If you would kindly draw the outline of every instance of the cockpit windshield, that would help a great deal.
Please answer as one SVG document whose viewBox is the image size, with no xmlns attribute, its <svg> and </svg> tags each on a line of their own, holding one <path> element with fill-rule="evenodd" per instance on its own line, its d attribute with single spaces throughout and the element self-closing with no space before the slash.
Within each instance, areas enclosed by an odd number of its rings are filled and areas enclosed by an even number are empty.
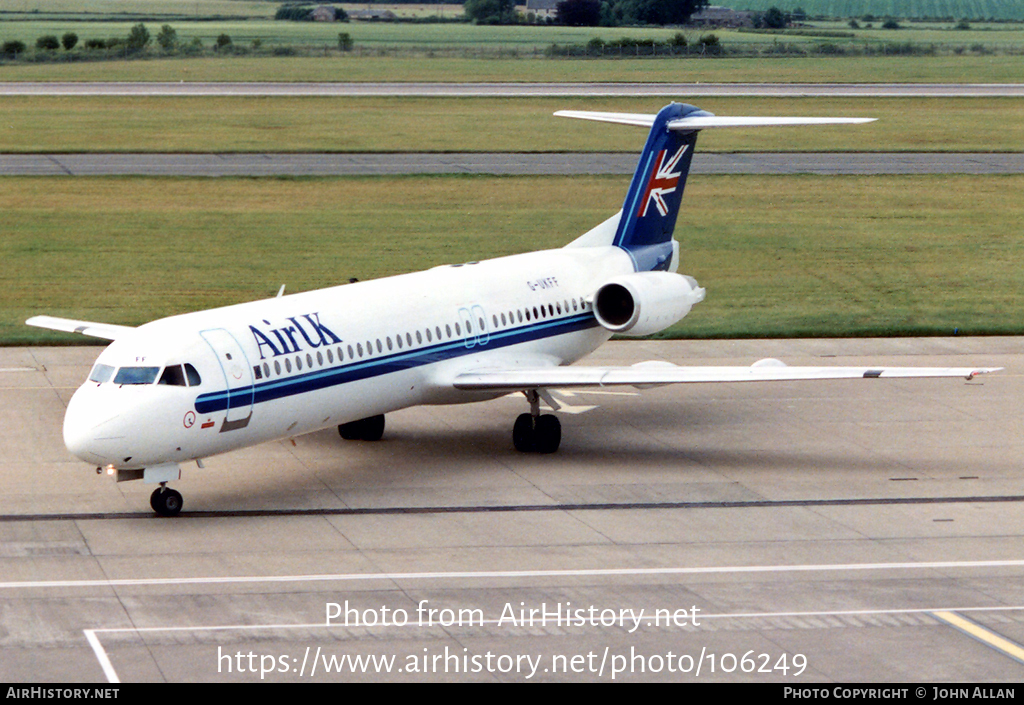
<svg viewBox="0 0 1024 705">
<path fill-rule="evenodd" d="M 163 385 L 178 386 L 197 386 L 201 384 L 201 379 L 199 374 L 193 365 L 186 363 L 183 365 L 168 365 L 165 369 L 159 380 L 159 384 Z"/>
<path fill-rule="evenodd" d="M 118 371 L 113 381 L 116 384 L 144 385 L 153 383 L 155 381 L 160 369 L 159 367 L 133 367 L 121 367 Z"/>
<path fill-rule="evenodd" d="M 112 378 L 115 368 L 111 366 L 103 364 L 96 364 L 89 376 L 89 381 L 100 383 L 108 382 Z"/>
<path fill-rule="evenodd" d="M 189 363 L 181 365 L 169 365 L 163 368 L 157 367 L 129 366 L 118 368 L 98 362 L 93 368 L 89 376 L 89 381 L 100 384 L 111 382 L 118 385 L 147 385 L 155 383 L 159 374 L 159 385 L 180 386 L 199 386 L 202 382 L 199 373 L 193 365 Z"/>
</svg>

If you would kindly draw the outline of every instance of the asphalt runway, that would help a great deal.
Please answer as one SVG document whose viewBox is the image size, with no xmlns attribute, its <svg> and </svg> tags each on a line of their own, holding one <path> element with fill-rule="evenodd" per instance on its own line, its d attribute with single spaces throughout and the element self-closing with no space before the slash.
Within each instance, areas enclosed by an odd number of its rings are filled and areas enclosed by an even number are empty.
<svg viewBox="0 0 1024 705">
<path fill-rule="evenodd" d="M 0 155 L 0 175 L 55 175 L 240 176 L 302 176 L 423 174 L 567 175 L 580 174 L 632 174 L 636 167 L 636 152 L 624 153 L 580 153 L 534 154 L 512 153 L 303 154 L 260 153 L 240 154 L 77 154 Z M 803 173 L 827 175 L 850 174 L 1024 174 L 1024 153 L 696 153 L 693 159 L 691 172 L 699 174 L 788 174 Z"/>
<path fill-rule="evenodd" d="M 968 380 L 876 380 L 664 387 L 645 391 L 554 393 L 564 403 L 562 448 L 552 456 L 522 455 L 511 449 L 511 424 L 527 406 L 520 394 L 477 405 L 419 408 L 390 414 L 384 440 L 378 443 L 344 442 L 331 430 L 209 459 L 183 468 L 184 514 L 174 519 L 155 518 L 148 506 L 149 486 L 102 477 L 67 453 L 61 441 L 62 411 L 101 348 L 0 348 L 0 681 L 210 681 L 773 681 L 785 684 L 1019 680 L 1024 654 L 1024 423 L 1024 337 L 860 340 L 643 341 L 610 343 L 586 362 L 623 365 L 647 359 L 689 364 L 748 364 L 767 355 L 794 364 L 1004 366 L 999 373 Z"/>
<path fill-rule="evenodd" d="M 180 82 L 0 82 L 0 96 L 32 95 L 79 96 L 284 96 L 295 97 L 319 96 L 368 97 L 396 96 L 409 97 L 641 97 L 670 96 L 679 98 L 716 96 L 783 97 L 1019 97 L 1024 96 L 1024 83 L 1004 84 L 851 83 L 847 84 L 827 83 L 802 84 L 793 83 L 513 83 L 369 82 L 353 83 L 327 82 Z"/>
</svg>

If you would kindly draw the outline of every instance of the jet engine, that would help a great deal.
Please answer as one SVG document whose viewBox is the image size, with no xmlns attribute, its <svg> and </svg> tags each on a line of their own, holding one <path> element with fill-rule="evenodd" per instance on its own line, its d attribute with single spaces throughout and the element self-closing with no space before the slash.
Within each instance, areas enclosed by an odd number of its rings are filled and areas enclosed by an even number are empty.
<svg viewBox="0 0 1024 705">
<path fill-rule="evenodd" d="M 633 273 L 616 277 L 602 285 L 594 296 L 593 303 L 595 316 L 600 324 L 607 329 L 616 333 L 631 336 L 645 336 L 661 331 L 685 317 L 693 305 L 703 300 L 705 292 L 692 277 L 669 272 L 653 271 Z"/>
</svg>

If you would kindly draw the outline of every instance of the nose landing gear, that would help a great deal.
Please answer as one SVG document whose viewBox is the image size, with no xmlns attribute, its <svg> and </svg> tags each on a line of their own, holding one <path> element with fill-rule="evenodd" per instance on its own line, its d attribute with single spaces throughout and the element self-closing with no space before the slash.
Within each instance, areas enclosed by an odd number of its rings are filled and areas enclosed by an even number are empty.
<svg viewBox="0 0 1024 705">
<path fill-rule="evenodd" d="M 151 506 L 156 513 L 162 516 L 169 517 L 175 516 L 180 513 L 183 505 L 183 499 L 180 493 L 167 487 L 165 482 L 161 482 L 159 487 L 152 494 L 150 500 Z"/>
<path fill-rule="evenodd" d="M 555 416 L 550 414 L 540 415 L 539 394 L 535 389 L 526 392 L 527 399 L 530 403 L 531 411 L 518 416 L 513 429 L 513 444 L 517 451 L 524 452 L 536 452 L 546 454 L 554 453 L 559 447 L 561 435 L 560 420 Z"/>
</svg>

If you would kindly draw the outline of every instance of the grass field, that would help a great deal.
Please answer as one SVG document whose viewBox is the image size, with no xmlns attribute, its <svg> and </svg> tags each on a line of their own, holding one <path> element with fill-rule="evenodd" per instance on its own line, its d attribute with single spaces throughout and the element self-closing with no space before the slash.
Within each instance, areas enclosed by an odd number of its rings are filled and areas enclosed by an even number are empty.
<svg viewBox="0 0 1024 705">
<path fill-rule="evenodd" d="M 399 178 L 270 179 L 4 178 L 0 190 L 0 286 L 0 344 L 20 344 L 83 340 L 22 326 L 23 319 L 38 313 L 133 324 L 176 313 L 273 295 L 283 282 L 291 293 L 341 282 L 352 276 L 367 279 L 447 263 L 560 246 L 616 210 L 627 187 L 626 178 L 554 178 L 409 177 Z M 677 234 L 682 243 L 682 269 L 706 286 L 709 297 L 671 333 L 689 337 L 1024 333 L 1022 218 L 1024 177 L 800 177 L 704 176 L 689 183 Z"/>
<path fill-rule="evenodd" d="M 99 152 L 320 152 L 499 151 L 522 152 L 567 151 L 638 151 L 645 137 L 642 131 L 595 123 L 554 118 L 551 113 L 562 108 L 654 113 L 670 99 L 575 99 L 295 98 L 9 97 L 0 102 L 0 153 Z M 732 130 L 711 131 L 701 136 L 701 151 L 1024 151 L 1024 99 L 707 98 L 696 101 L 701 107 L 718 114 L 790 115 L 876 117 L 876 123 L 854 127 L 785 128 L 768 131 Z"/>
<path fill-rule="evenodd" d="M 485 59 L 377 56 L 349 57 L 260 57 L 186 58 L 35 64 L 0 64 L 0 81 L 414 81 L 621 82 L 771 82 L 1016 83 L 1024 76 L 1024 55 L 952 56 L 769 58 L 608 59 Z"/>
</svg>

